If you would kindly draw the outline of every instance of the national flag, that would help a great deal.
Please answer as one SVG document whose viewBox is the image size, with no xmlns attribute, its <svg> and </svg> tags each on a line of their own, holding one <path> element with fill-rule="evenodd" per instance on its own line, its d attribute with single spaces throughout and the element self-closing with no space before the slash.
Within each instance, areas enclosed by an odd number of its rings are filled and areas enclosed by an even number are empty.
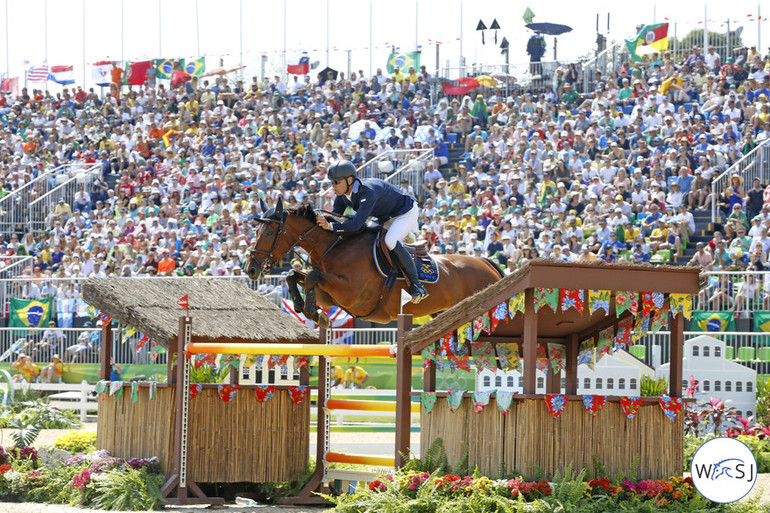
<svg viewBox="0 0 770 513">
<path fill-rule="evenodd" d="M 770 311 L 753 311 L 753 332 L 770 332 Z"/>
<path fill-rule="evenodd" d="M 697 311 L 693 311 L 692 331 L 715 332 L 735 331 L 735 326 L 734 315 L 732 311 L 719 312 Z"/>
<path fill-rule="evenodd" d="M 333 338 L 332 343 L 339 344 L 354 344 L 354 333 L 351 331 L 337 331 L 341 329 L 352 329 L 354 326 L 354 318 L 344 310 L 337 307 L 330 307 L 327 312 L 333 332 Z M 314 330 L 317 326 L 313 321 L 306 318 L 302 312 L 295 312 L 293 302 L 288 299 L 281 299 L 281 309 L 289 314 L 296 319 Z"/>
<path fill-rule="evenodd" d="M 13 78 L 4 78 L 0 87 L 0 91 L 6 92 L 13 96 L 18 96 L 19 92 L 19 80 L 18 76 Z"/>
<path fill-rule="evenodd" d="M 663 51 L 668 49 L 668 42 L 667 35 L 669 23 L 665 23 L 643 26 L 638 32 L 636 38 L 626 40 L 627 47 L 634 61 L 641 61 L 640 47 L 650 47 L 658 51 Z"/>
<path fill-rule="evenodd" d="M 112 61 L 100 61 L 92 64 L 92 79 L 97 86 L 103 87 L 108 86 L 111 82 L 111 77 Z"/>
<path fill-rule="evenodd" d="M 56 310 L 57 326 L 61 328 L 73 328 L 73 323 L 74 313 L 76 305 L 76 300 L 72 299 L 56 299 Z"/>
<path fill-rule="evenodd" d="M 287 67 L 287 73 L 292 74 L 303 75 L 309 73 L 310 65 L 309 61 L 309 57 L 307 53 L 303 53 L 297 64 L 289 64 Z"/>
<path fill-rule="evenodd" d="M 156 62 L 156 77 L 160 79 L 171 80 L 174 70 L 174 61 L 170 59 L 158 59 Z"/>
<path fill-rule="evenodd" d="M 200 57 L 200 58 L 186 62 L 184 59 L 180 60 L 180 65 L 182 70 L 191 76 L 195 76 L 200 77 L 206 70 L 205 57 Z"/>
<path fill-rule="evenodd" d="M 53 66 L 50 68 L 49 79 L 59 84 L 64 85 L 69 85 L 75 83 L 74 74 L 72 65 L 64 65 L 60 66 Z"/>
<path fill-rule="evenodd" d="M 123 79 L 125 85 L 143 85 L 146 81 L 146 75 L 147 71 L 152 65 L 152 61 L 140 61 L 138 62 L 130 62 L 126 63 Z"/>
<path fill-rule="evenodd" d="M 394 53 L 389 56 L 387 63 L 387 73 L 393 73 L 396 67 L 403 71 L 407 71 L 409 67 L 413 67 L 417 70 L 420 66 L 420 52 L 416 51 L 414 52 L 398 53 Z"/>
<path fill-rule="evenodd" d="M 535 16 L 534 12 L 528 7 L 527 7 L 524 14 L 523 13 L 523 18 L 526 24 L 528 24 L 532 23 Z"/>
<path fill-rule="evenodd" d="M 463 96 L 478 88 L 480 85 L 475 79 L 469 78 L 453 81 L 446 81 L 442 82 L 442 89 L 445 95 L 454 96 Z"/>
<path fill-rule="evenodd" d="M 41 66 L 36 66 L 30 67 L 27 71 L 27 80 L 30 82 L 47 82 L 49 77 L 49 65 L 45 64 Z"/>
<path fill-rule="evenodd" d="M 51 318 L 53 301 L 53 297 L 49 297 L 38 300 L 30 300 L 11 297 L 10 302 L 10 312 L 9 327 L 28 327 L 39 328 L 47 326 Z"/>
</svg>

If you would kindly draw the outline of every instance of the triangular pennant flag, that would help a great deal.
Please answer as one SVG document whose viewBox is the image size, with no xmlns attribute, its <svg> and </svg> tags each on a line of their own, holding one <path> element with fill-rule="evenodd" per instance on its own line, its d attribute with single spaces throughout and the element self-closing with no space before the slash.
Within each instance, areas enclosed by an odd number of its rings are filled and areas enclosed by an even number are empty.
<svg viewBox="0 0 770 513">
<path fill-rule="evenodd" d="M 289 386 L 288 389 L 289 394 L 294 404 L 298 404 L 304 400 L 308 393 L 309 389 L 307 385 L 301 385 L 297 386 Z"/>
<path fill-rule="evenodd" d="M 436 402 L 436 392 L 422 392 L 421 397 L 421 403 L 426 412 L 426 413 L 430 414 L 433 410 L 435 406 Z"/>
<path fill-rule="evenodd" d="M 672 315 L 681 314 L 687 319 L 691 321 L 693 313 L 693 296 L 689 294 L 669 294 L 669 302 Z"/>
<path fill-rule="evenodd" d="M 496 400 L 498 407 L 499 412 L 502 414 L 508 414 L 510 407 L 513 397 L 513 392 L 496 392 Z"/>
<path fill-rule="evenodd" d="M 634 343 L 640 340 L 646 333 L 649 327 L 650 323 L 650 319 L 649 315 L 640 314 L 636 317 L 631 335 L 631 342 Z"/>
<path fill-rule="evenodd" d="M 585 364 L 592 370 L 594 369 L 595 359 L 594 342 L 593 338 L 590 338 L 581 342 L 579 347 L 577 365 Z"/>
<path fill-rule="evenodd" d="M 641 309 L 642 316 L 646 316 L 650 314 L 654 311 L 655 307 L 653 300 L 653 292 L 643 292 L 641 296 L 642 296 Z"/>
<path fill-rule="evenodd" d="M 474 364 L 479 372 L 485 369 L 489 369 L 494 372 L 496 369 L 495 350 L 491 342 L 472 342 L 472 352 Z"/>
<path fill-rule="evenodd" d="M 286 365 L 288 361 L 289 355 L 270 355 L 268 362 L 268 369 L 272 369 L 274 367 L 281 367 Z"/>
<path fill-rule="evenodd" d="M 668 396 L 664 395 L 659 398 L 659 403 L 665 414 L 671 421 L 674 421 L 683 407 L 681 398 L 672 398 Z"/>
<path fill-rule="evenodd" d="M 423 369 L 429 369 L 431 362 L 436 361 L 436 349 L 435 345 L 424 348 L 422 352 L 423 364 Z"/>
<path fill-rule="evenodd" d="M 508 314 L 510 319 L 513 319 L 517 313 L 521 312 L 522 314 L 525 310 L 525 291 L 522 291 L 510 298 L 508 302 Z"/>
<path fill-rule="evenodd" d="M 548 360 L 546 354 L 546 348 L 542 345 L 538 344 L 537 348 L 536 365 L 536 370 L 539 370 L 543 372 L 547 375 L 548 373 Z"/>
<path fill-rule="evenodd" d="M 593 314 L 595 312 L 601 309 L 604 310 L 607 315 L 610 313 L 610 305 L 611 291 L 607 290 L 602 290 L 590 289 L 588 292 L 588 297 L 589 313 Z"/>
<path fill-rule="evenodd" d="M 606 402 L 606 396 L 595 396 L 587 395 L 583 397 L 583 403 L 587 411 L 595 418 Z"/>
<path fill-rule="evenodd" d="M 508 302 L 503 302 L 498 305 L 495 308 L 490 314 L 491 322 L 491 327 L 493 333 L 501 321 L 506 320 L 508 313 Z"/>
<path fill-rule="evenodd" d="M 150 340 L 149 336 L 145 334 L 141 334 L 141 335 L 136 347 L 136 354 L 138 354 Z"/>
<path fill-rule="evenodd" d="M 559 300 L 559 289 L 550 288 L 536 287 L 534 291 L 534 301 L 535 311 L 537 312 L 545 306 L 549 306 L 553 312 L 557 312 Z"/>
<path fill-rule="evenodd" d="M 240 364 L 240 355 L 236 354 L 222 354 L 220 361 L 220 367 L 223 369 L 229 366 L 239 370 Z"/>
<path fill-rule="evenodd" d="M 464 346 L 466 342 L 472 339 L 473 331 L 473 322 L 469 322 L 460 326 L 457 330 L 458 346 Z"/>
<path fill-rule="evenodd" d="M 239 388 L 239 384 L 218 384 L 218 393 L 223 402 L 227 403 L 231 401 L 236 395 Z"/>
<path fill-rule="evenodd" d="M 567 403 L 567 399 L 566 395 L 560 394 L 546 394 L 545 399 L 548 409 L 554 418 L 558 418 L 563 411 Z"/>
<path fill-rule="evenodd" d="M 134 334 L 138 331 L 135 327 L 127 326 L 126 326 L 122 339 L 121 343 L 125 344 L 128 339 Z"/>
<path fill-rule="evenodd" d="M 565 312 L 571 308 L 575 308 L 581 315 L 584 311 L 584 290 L 580 289 L 559 289 L 559 303 L 561 312 Z"/>
<path fill-rule="evenodd" d="M 102 401 L 106 399 L 108 388 L 108 382 L 104 380 L 100 380 L 102 381 L 97 382 L 95 386 L 95 391 L 99 396 Z"/>
<path fill-rule="evenodd" d="M 298 356 L 294 356 L 293 360 L 295 369 L 299 370 L 300 369 L 304 368 L 308 368 L 310 363 L 310 359 L 308 356 L 304 356 L 296 355 Z"/>
<path fill-rule="evenodd" d="M 254 390 L 257 401 L 261 403 L 266 401 L 271 398 L 275 395 L 275 385 L 258 385 Z"/>
<path fill-rule="evenodd" d="M 614 329 L 612 326 L 600 331 L 597 341 L 596 346 L 596 354 L 595 358 L 597 363 L 605 356 L 611 354 L 612 345 L 614 334 Z"/>
<path fill-rule="evenodd" d="M 464 391 L 460 390 L 448 390 L 447 395 L 447 399 L 449 406 L 451 412 L 454 413 L 461 407 Z"/>
<path fill-rule="evenodd" d="M 113 381 L 109 382 L 109 396 L 113 396 L 117 393 L 119 397 L 122 392 L 122 388 L 123 382 L 121 381 Z"/>
<path fill-rule="evenodd" d="M 652 317 L 650 329 L 654 334 L 661 330 L 668 327 L 668 322 L 669 310 L 666 308 L 654 311 Z"/>
<path fill-rule="evenodd" d="M 200 384 L 190 384 L 189 387 L 189 399 L 193 399 L 197 397 L 201 391 L 202 389 L 202 385 Z"/>
<path fill-rule="evenodd" d="M 615 296 L 615 313 L 616 317 L 620 317 L 621 314 L 626 311 L 631 311 L 632 315 L 636 315 L 638 307 L 638 294 L 631 291 L 616 291 Z"/>
<path fill-rule="evenodd" d="M 638 396 L 625 396 L 620 398 L 620 403 L 624 413 L 629 419 L 633 419 L 636 415 L 642 403 L 642 398 Z"/>
<path fill-rule="evenodd" d="M 157 382 L 150 382 L 149 389 L 149 398 L 150 400 L 154 400 L 156 395 L 157 389 Z"/>
<path fill-rule="evenodd" d="M 216 354 L 212 353 L 213 354 L 197 354 L 195 359 L 193 363 L 195 369 L 199 369 L 205 365 L 214 368 L 216 364 Z"/>
<path fill-rule="evenodd" d="M 484 312 L 484 313 L 478 316 L 473 322 L 473 336 L 472 340 L 476 341 L 482 332 L 491 333 L 491 325 L 488 312 Z"/>
<path fill-rule="evenodd" d="M 475 413 L 480 413 L 484 407 L 489 404 L 490 396 L 495 391 L 491 390 L 485 391 L 476 391 L 473 393 L 474 409 Z"/>
<path fill-rule="evenodd" d="M 565 368 L 566 364 L 566 358 L 563 344 L 555 343 L 547 343 L 548 353 L 548 357 L 551 364 L 554 373 L 558 374 L 561 370 Z"/>
<path fill-rule="evenodd" d="M 496 343 L 496 349 L 500 368 L 506 371 L 515 370 L 521 373 L 522 367 L 519 355 L 518 343 Z"/>
<path fill-rule="evenodd" d="M 631 337 L 631 331 L 633 328 L 634 317 L 629 316 L 619 321 L 618 325 L 618 329 L 617 333 L 615 337 L 615 343 L 621 346 L 625 346 L 629 344 Z"/>
<path fill-rule="evenodd" d="M 131 398 L 132 402 L 137 402 L 138 400 L 138 395 L 139 383 L 135 381 L 131 381 Z"/>
</svg>

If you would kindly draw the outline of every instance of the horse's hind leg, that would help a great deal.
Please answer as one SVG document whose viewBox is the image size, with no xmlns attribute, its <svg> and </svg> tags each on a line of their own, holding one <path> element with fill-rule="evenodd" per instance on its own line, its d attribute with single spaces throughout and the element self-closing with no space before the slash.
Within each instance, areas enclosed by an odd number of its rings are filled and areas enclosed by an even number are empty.
<svg viewBox="0 0 770 513">
<path fill-rule="evenodd" d="M 292 270 L 287 273 L 286 280 L 288 287 L 290 296 L 293 302 L 295 312 L 301 312 L 304 310 L 305 302 L 300 293 L 298 286 L 300 283 L 304 285 L 304 281 L 306 277 L 304 273 L 292 269 Z"/>
</svg>

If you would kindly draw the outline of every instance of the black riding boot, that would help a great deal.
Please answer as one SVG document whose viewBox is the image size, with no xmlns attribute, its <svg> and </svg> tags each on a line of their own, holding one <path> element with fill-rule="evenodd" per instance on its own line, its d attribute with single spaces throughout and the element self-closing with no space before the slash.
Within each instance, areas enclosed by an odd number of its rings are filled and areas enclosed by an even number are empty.
<svg viewBox="0 0 770 513">
<path fill-rule="evenodd" d="M 428 296 L 428 292 L 419 280 L 414 262 L 411 256 L 401 242 L 397 242 L 395 248 L 391 251 L 396 257 L 401 266 L 404 273 L 411 283 L 409 292 L 412 297 L 411 302 L 417 304 Z"/>
</svg>

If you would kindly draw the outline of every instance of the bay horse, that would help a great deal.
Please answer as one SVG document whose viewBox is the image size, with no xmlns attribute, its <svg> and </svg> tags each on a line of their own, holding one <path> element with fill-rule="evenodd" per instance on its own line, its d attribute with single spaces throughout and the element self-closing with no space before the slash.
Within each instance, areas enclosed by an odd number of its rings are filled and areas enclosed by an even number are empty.
<svg viewBox="0 0 770 513">
<path fill-rule="evenodd" d="M 287 281 L 295 310 L 324 327 L 328 327 L 328 318 L 316 305 L 316 301 L 324 307 L 338 306 L 357 318 L 378 323 L 387 323 L 396 319 L 400 311 L 401 290 L 405 288 L 404 281 L 399 281 L 391 288 L 386 287 L 385 280 L 376 268 L 372 248 L 378 232 L 368 229 L 354 234 L 339 235 L 323 229 L 316 224 L 316 211 L 310 206 L 303 206 L 298 209 L 284 209 L 280 198 L 275 207 L 268 210 L 265 204 L 261 202 L 263 211 L 245 270 L 251 280 L 256 280 L 271 270 L 275 263 L 297 245 L 309 254 L 309 262 L 313 269 L 308 272 L 289 271 Z M 489 259 L 463 255 L 432 255 L 440 271 L 440 280 L 434 284 L 425 284 L 430 295 L 418 304 L 409 303 L 404 306 L 404 313 L 420 316 L 437 314 L 502 278 L 503 274 L 499 267 Z M 298 283 L 305 289 L 305 300 L 299 295 Z M 331 213 L 323 212 L 331 218 Z"/>
</svg>

